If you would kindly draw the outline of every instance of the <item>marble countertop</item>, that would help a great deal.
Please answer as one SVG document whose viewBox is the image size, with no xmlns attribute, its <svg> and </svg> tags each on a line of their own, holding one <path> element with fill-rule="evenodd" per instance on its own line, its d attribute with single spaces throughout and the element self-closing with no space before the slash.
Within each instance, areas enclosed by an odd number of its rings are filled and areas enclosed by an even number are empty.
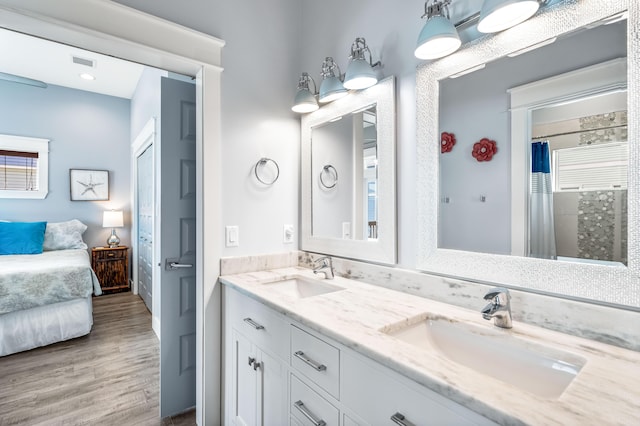
<svg viewBox="0 0 640 426">
<path fill-rule="evenodd" d="M 478 312 L 373 285 L 339 277 L 325 282 L 342 287 L 344 290 L 301 299 L 274 290 L 266 283 L 297 275 L 318 279 L 308 268 L 292 267 L 273 270 L 245 273 L 219 277 L 223 283 L 261 302 L 277 311 L 398 372 L 436 392 L 471 409 L 500 424 L 569 425 L 602 423 L 623 425 L 640 424 L 640 353 L 514 321 L 513 329 L 503 331 L 523 340 L 584 358 L 586 362 L 580 372 L 558 398 L 546 398 L 519 388 L 452 361 L 437 350 L 425 350 L 384 333 L 414 322 L 428 313 L 458 321 L 498 330 Z M 478 300 L 479 307 L 484 306 L 485 300 Z"/>
</svg>

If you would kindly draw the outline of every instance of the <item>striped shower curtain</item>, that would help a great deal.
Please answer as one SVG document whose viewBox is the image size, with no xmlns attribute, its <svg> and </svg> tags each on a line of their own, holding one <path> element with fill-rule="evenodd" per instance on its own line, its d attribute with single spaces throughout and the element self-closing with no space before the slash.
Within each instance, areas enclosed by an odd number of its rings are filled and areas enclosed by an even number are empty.
<svg viewBox="0 0 640 426">
<path fill-rule="evenodd" d="M 548 142 L 532 142 L 531 163 L 532 165 L 531 172 L 530 217 L 530 256 L 545 259 L 556 259 L 556 248 L 553 209 L 553 195 L 550 168 L 550 156 Z"/>
</svg>

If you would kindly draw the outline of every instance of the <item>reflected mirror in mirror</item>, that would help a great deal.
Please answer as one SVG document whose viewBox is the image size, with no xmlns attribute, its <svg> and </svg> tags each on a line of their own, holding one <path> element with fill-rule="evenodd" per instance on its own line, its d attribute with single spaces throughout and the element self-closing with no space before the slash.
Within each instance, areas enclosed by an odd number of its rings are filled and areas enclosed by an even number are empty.
<svg viewBox="0 0 640 426">
<path fill-rule="evenodd" d="M 627 265 L 627 206 L 626 183 L 628 151 L 626 133 L 627 98 L 626 83 L 615 85 L 593 81 L 593 90 L 549 96 L 526 108 L 523 138 L 514 134 L 519 125 L 513 122 L 513 92 L 526 87 L 537 87 L 573 72 L 573 78 L 583 78 L 576 70 L 588 70 L 626 57 L 626 19 L 590 26 L 542 43 L 540 47 L 521 54 L 516 53 L 486 64 L 484 68 L 461 76 L 440 80 L 439 131 L 454 134 L 456 141 L 451 150 L 440 154 L 440 203 L 438 221 L 438 248 L 615 265 Z M 497 152 L 489 161 L 478 161 L 472 155 L 473 145 L 484 138 L 496 141 Z M 546 163 L 532 156 L 534 146 L 545 153 Z M 521 196 L 527 207 L 514 206 L 513 200 Z M 514 174 L 520 174 L 524 186 L 513 180 Z M 597 77 L 603 73 L 583 73 Z M 513 154 L 522 151 L 521 159 Z"/>
<path fill-rule="evenodd" d="M 372 105 L 358 111 L 334 118 L 328 122 L 319 124 L 311 128 L 311 153 L 312 235 L 316 237 L 346 239 L 365 240 L 378 238 L 377 220 L 378 214 L 377 193 L 378 163 L 376 105 Z"/>
<path fill-rule="evenodd" d="M 301 220 L 300 245 L 302 250 L 387 264 L 395 264 L 397 255 L 395 173 L 395 77 L 389 76 L 365 90 L 351 92 L 348 96 L 322 106 L 319 110 L 301 116 Z"/>
</svg>

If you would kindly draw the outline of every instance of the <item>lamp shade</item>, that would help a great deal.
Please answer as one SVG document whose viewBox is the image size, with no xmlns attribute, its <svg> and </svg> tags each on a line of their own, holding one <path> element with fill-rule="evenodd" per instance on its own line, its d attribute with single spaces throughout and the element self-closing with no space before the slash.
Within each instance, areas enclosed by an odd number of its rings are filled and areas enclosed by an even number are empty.
<svg viewBox="0 0 640 426">
<path fill-rule="evenodd" d="M 114 210 L 110 211 L 104 211 L 103 216 L 103 228 L 111 228 L 122 227 L 124 226 L 123 219 L 123 211 L 117 211 Z"/>
<path fill-rule="evenodd" d="M 337 76 L 331 76 L 324 79 L 321 84 L 319 94 L 319 102 L 324 103 L 331 102 L 345 96 L 349 93 Z"/>
<path fill-rule="evenodd" d="M 315 97 L 308 88 L 303 88 L 298 90 L 294 99 L 294 104 L 292 107 L 292 111 L 299 113 L 307 113 L 315 111 L 319 108 L 318 104 Z"/>
<path fill-rule="evenodd" d="M 485 0 L 481 9 L 479 21 L 477 28 L 481 33 L 492 33 L 501 31 L 514 26 L 526 20 L 535 14 L 540 5 L 538 0 Z"/>
<path fill-rule="evenodd" d="M 456 51 L 461 45 L 461 41 L 455 27 L 450 20 L 442 16 L 434 16 L 428 19 L 419 35 L 416 48 L 414 52 L 415 56 L 420 59 L 435 59 L 443 57 Z"/>
<path fill-rule="evenodd" d="M 350 90 L 359 90 L 368 88 L 376 84 L 378 80 L 375 72 L 367 61 L 363 58 L 358 58 L 352 60 L 347 69 L 343 86 Z"/>
</svg>

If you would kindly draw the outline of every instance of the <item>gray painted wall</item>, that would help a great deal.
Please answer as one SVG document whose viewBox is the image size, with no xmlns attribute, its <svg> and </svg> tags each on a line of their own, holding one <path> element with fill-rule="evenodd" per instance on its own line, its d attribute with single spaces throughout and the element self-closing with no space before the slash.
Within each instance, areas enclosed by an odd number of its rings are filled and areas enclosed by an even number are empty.
<svg viewBox="0 0 640 426">
<path fill-rule="evenodd" d="M 50 85 L 47 89 L 0 81 L 0 133 L 49 139 L 49 193 L 45 200 L 0 199 L 0 218 L 15 221 L 30 221 L 45 220 L 51 222 L 65 221 L 76 217 L 89 227 L 83 236 L 88 246 L 104 246 L 111 230 L 102 229 L 102 214 L 104 210 L 123 209 L 125 214 L 125 227 L 117 230 L 122 245 L 130 245 L 130 188 L 129 138 L 130 130 L 130 100 Z M 69 186 L 69 168 L 109 170 L 110 201 L 70 201 Z"/>
<path fill-rule="evenodd" d="M 223 256 L 234 256 L 296 250 L 299 228 L 299 116 L 290 110 L 299 75 L 298 52 L 300 48 L 302 2 L 295 0 L 250 1 L 234 2 L 223 0 L 192 0 L 188 2 L 131 0 L 121 0 L 120 3 L 223 39 L 227 43 L 222 51 L 222 62 L 224 69 L 222 76 L 222 172 L 224 184 L 221 202 L 223 225 L 239 225 L 240 243 L 239 247 L 223 248 Z M 280 177 L 274 185 L 266 186 L 257 182 L 253 173 L 254 164 L 262 157 L 274 158 L 280 168 Z M 296 244 L 283 244 L 283 224 L 294 224 Z"/>
<path fill-rule="evenodd" d="M 160 115 L 161 97 L 160 82 L 162 76 L 167 76 L 168 72 L 149 67 L 145 67 L 142 73 L 131 101 L 131 142 L 133 142 L 140 132 L 151 118 L 156 117 L 159 121 Z M 156 125 L 156 131 L 160 131 L 159 125 Z"/>
</svg>

